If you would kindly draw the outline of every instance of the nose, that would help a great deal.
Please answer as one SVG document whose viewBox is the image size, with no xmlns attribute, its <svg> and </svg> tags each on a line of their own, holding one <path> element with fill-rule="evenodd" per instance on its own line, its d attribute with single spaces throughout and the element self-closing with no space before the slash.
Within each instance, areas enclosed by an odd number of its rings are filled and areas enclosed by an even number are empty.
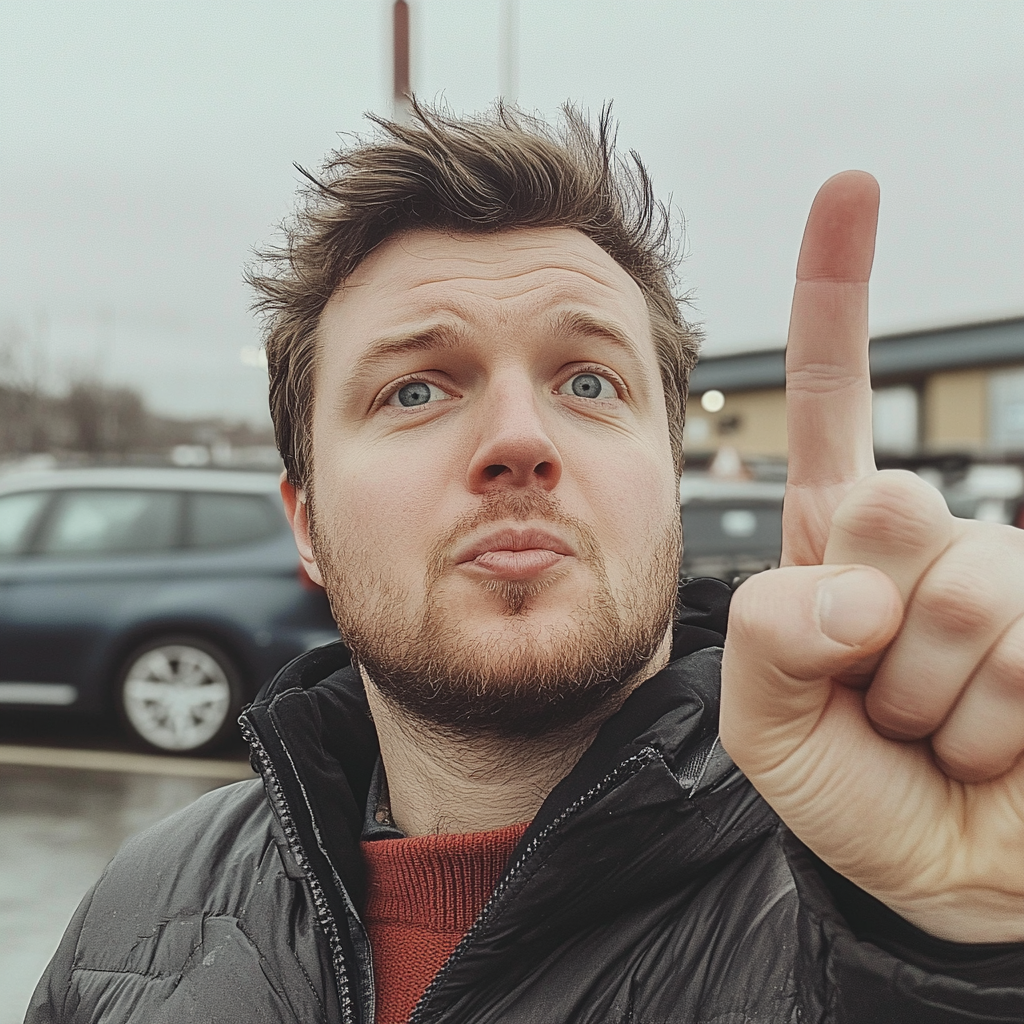
<svg viewBox="0 0 1024 1024">
<path fill-rule="evenodd" d="M 532 386 L 526 381 L 514 382 L 506 380 L 492 387 L 481 403 L 479 440 L 468 469 L 468 485 L 471 491 L 481 493 L 497 489 L 539 486 L 547 491 L 555 488 L 562 474 L 562 460 L 538 409 L 537 398 Z"/>
</svg>

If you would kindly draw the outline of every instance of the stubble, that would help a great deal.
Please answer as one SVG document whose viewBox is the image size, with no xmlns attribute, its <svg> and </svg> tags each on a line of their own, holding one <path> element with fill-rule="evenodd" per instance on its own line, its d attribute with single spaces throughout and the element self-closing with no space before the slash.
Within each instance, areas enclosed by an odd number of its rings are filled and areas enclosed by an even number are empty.
<svg viewBox="0 0 1024 1024">
<path fill-rule="evenodd" d="M 460 520 L 435 544 L 427 563 L 422 611 L 408 618 L 398 579 L 385 565 L 371 565 L 365 554 L 343 550 L 322 532 L 320 517 L 311 506 L 310 520 L 314 549 L 341 634 L 383 698 L 410 719 L 452 735 L 533 740 L 582 726 L 610 713 L 630 690 L 663 643 L 674 610 L 681 539 L 677 517 L 655 528 L 642 549 L 642 564 L 630 566 L 621 587 L 613 593 L 598 540 L 588 525 L 564 513 L 556 499 L 545 492 L 496 492 L 487 496 L 478 511 Z M 560 625 L 538 630 L 529 617 L 534 601 L 563 578 L 557 569 L 529 581 L 494 580 L 478 584 L 500 608 L 503 622 L 492 634 L 469 635 L 455 616 L 445 593 L 454 566 L 450 554 L 459 540 L 480 527 L 496 521 L 547 521 L 572 536 L 578 559 L 593 578 L 585 594 L 569 604 Z"/>
</svg>

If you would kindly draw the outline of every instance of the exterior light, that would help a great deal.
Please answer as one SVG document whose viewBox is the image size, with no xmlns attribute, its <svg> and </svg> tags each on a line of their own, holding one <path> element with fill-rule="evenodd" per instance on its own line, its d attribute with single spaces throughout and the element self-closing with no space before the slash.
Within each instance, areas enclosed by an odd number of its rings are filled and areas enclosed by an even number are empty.
<svg viewBox="0 0 1024 1024">
<path fill-rule="evenodd" d="M 719 390 L 715 389 L 704 392 L 701 398 L 701 405 L 704 410 L 710 413 L 717 413 L 723 409 L 725 402 L 725 395 Z"/>
</svg>

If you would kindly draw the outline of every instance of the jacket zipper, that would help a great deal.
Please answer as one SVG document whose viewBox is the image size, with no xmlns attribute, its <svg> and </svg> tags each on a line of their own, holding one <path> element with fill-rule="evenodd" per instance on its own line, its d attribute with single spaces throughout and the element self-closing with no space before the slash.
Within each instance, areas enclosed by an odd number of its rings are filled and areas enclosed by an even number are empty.
<svg viewBox="0 0 1024 1024">
<path fill-rule="evenodd" d="M 312 894 L 316 916 L 328 940 L 335 976 L 343 1024 L 356 1024 L 357 1019 L 352 993 L 352 988 L 336 921 L 327 901 L 322 885 L 312 869 L 300 840 L 279 779 L 269 755 L 244 716 L 240 721 L 243 736 L 255 755 L 271 801 L 276 811 L 291 852 L 300 868 L 304 872 Z"/>
<path fill-rule="evenodd" d="M 662 757 L 654 747 L 647 746 L 623 762 L 594 786 L 566 808 L 528 844 L 514 864 L 506 871 L 475 921 L 441 969 L 428 986 L 408 1020 L 408 1024 L 425 1024 L 426 1020 L 423 1009 L 433 994 L 443 983 L 488 921 L 496 906 L 517 876 L 543 843 L 571 817 L 584 809 L 626 777 L 633 775 L 647 764 Z"/>
</svg>

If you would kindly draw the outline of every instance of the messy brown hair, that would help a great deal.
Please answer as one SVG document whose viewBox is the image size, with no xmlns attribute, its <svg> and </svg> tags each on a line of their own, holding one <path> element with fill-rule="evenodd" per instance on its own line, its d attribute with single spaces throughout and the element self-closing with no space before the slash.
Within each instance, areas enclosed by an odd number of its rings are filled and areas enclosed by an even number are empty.
<svg viewBox="0 0 1024 1024">
<path fill-rule="evenodd" d="M 569 227 L 588 235 L 634 278 L 645 297 L 666 400 L 673 456 L 678 473 L 682 470 L 684 416 L 688 379 L 699 349 L 699 332 L 682 318 L 674 287 L 678 255 L 672 241 L 668 208 L 654 198 L 649 176 L 635 151 L 627 161 L 615 151 L 615 127 L 607 106 L 593 126 L 581 111 L 566 104 L 561 123 L 555 127 L 500 102 L 486 115 L 463 118 L 414 102 L 410 123 L 398 123 L 370 115 L 377 129 L 372 136 L 330 154 L 319 177 L 299 168 L 307 180 L 298 212 L 287 226 L 284 246 L 261 253 L 262 268 L 248 271 L 247 279 L 257 292 L 256 307 L 265 317 L 265 343 L 270 379 L 270 407 L 277 442 L 290 482 L 307 490 L 311 482 L 311 430 L 320 317 L 330 297 L 377 245 L 401 231 L 420 228 L 456 232 L 488 233 L 527 227 Z"/>
</svg>

